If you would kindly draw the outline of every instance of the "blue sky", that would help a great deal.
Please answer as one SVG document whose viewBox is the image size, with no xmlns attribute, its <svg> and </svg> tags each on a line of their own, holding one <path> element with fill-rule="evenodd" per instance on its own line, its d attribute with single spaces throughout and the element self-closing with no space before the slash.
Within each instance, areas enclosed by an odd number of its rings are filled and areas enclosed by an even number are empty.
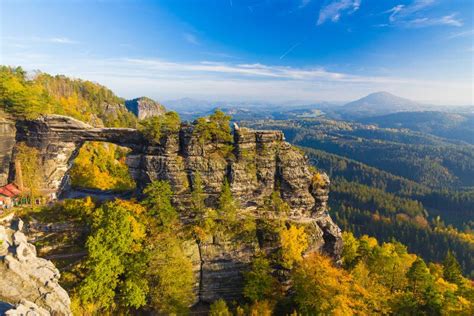
<svg viewBox="0 0 474 316">
<path fill-rule="evenodd" d="M 190 97 L 213 100 L 314 101 L 322 100 L 339 101 L 351 100 L 375 91 L 383 90 L 421 101 L 443 104 L 473 104 L 473 55 L 474 29 L 473 22 L 474 0 L 209 0 L 117 1 L 15 1 L 4 0 L 0 2 L 1 29 L 0 64 L 20 65 L 29 70 L 37 69 L 54 74 L 61 74 L 96 81 L 113 89 L 118 95 L 129 98 L 144 95 L 160 100 Z"/>
</svg>

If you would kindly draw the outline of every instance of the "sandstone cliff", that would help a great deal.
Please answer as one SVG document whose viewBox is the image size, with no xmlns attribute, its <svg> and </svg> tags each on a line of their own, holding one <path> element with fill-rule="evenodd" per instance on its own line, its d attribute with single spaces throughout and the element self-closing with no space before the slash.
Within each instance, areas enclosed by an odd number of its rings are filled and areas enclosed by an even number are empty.
<svg viewBox="0 0 474 316">
<path fill-rule="evenodd" d="M 1 117 L 1 112 L 0 114 L 0 186 L 7 184 L 8 175 L 11 157 L 13 147 L 15 144 L 15 136 L 16 130 L 13 122 Z"/>
<path fill-rule="evenodd" d="M 146 97 L 141 97 L 134 99 L 125 101 L 125 105 L 128 110 L 133 113 L 137 116 L 139 120 L 154 116 L 158 116 L 163 115 L 166 111 L 165 107 L 157 102 L 153 100 Z"/>
<path fill-rule="evenodd" d="M 67 172 L 80 146 L 86 141 L 103 141 L 129 147 L 133 150 L 126 159 L 129 169 L 140 190 L 152 180 L 168 180 L 175 194 L 174 201 L 185 222 L 193 220 L 193 215 L 189 211 L 189 202 L 196 175 L 200 175 L 208 207 L 216 207 L 224 179 L 228 179 L 234 197 L 239 204 L 242 213 L 256 218 L 256 239 L 239 243 L 224 236 L 212 236 L 198 244 L 190 242 L 188 252 L 194 262 L 196 274 L 199 280 L 196 291 L 199 299 L 208 303 L 218 298 L 235 299 L 241 294 L 242 275 L 258 248 L 270 255 L 279 248 L 278 239 L 273 232 L 266 230 L 266 225 L 260 218 L 279 220 L 277 214 L 269 214 L 262 206 L 275 190 L 292 209 L 287 218 L 287 224 L 291 223 L 304 227 L 310 239 L 309 251 L 324 251 L 338 261 L 342 250 L 342 241 L 339 228 L 334 224 L 328 213 L 327 207 L 329 180 L 326 175 L 312 170 L 304 154 L 286 142 L 281 131 L 258 131 L 234 126 L 233 142 L 221 142 L 213 140 L 203 140 L 195 130 L 195 124 L 182 124 L 178 132 L 165 134 L 158 143 L 148 142 L 137 130 L 117 128 L 95 128 L 74 119 L 57 115 L 42 117 L 34 121 L 17 122 L 17 141 L 23 141 L 39 150 L 44 172 L 44 186 L 59 193 L 67 188 Z"/>
<path fill-rule="evenodd" d="M 50 261 L 37 257 L 35 247 L 27 242 L 26 237 L 21 230 L 23 223 L 19 220 L 15 227 L 7 227 L 0 224 L 0 300 L 12 304 L 16 304 L 20 303 L 16 308 L 9 313 L 13 315 L 21 314 L 22 310 L 36 309 L 37 314 L 45 316 L 48 312 L 54 315 L 70 315 L 70 300 L 67 293 L 58 283 L 60 273 Z"/>
</svg>

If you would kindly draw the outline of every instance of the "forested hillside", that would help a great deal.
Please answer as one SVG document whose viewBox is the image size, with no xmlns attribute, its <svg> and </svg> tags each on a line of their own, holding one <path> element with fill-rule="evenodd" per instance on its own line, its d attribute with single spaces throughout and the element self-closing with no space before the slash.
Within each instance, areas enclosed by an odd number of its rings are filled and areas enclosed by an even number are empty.
<svg viewBox="0 0 474 316">
<path fill-rule="evenodd" d="M 324 119 L 315 119 L 313 120 L 267 121 L 250 122 L 252 126 L 264 128 L 282 129 L 285 133 L 287 140 L 295 144 L 325 151 L 353 159 L 433 188 L 458 188 L 474 186 L 474 146 L 468 145 L 458 145 L 447 140 L 424 134 L 394 129 L 381 129 L 374 126 Z"/>
<path fill-rule="evenodd" d="M 337 222 L 342 229 L 353 232 L 358 236 L 366 234 L 374 236 L 383 241 L 397 240 L 407 245 L 409 250 L 422 256 L 427 260 L 440 262 L 450 249 L 460 261 L 465 272 L 469 274 L 474 272 L 474 239 L 473 235 L 474 213 L 474 188 L 472 184 L 472 178 L 468 178 L 474 170 L 474 148 L 469 145 L 459 145 L 452 141 L 425 134 L 396 129 L 381 129 L 374 126 L 323 119 L 308 120 L 276 121 L 252 121 L 243 123 L 254 127 L 272 129 L 282 129 L 290 142 L 303 146 L 312 164 L 319 169 L 327 172 L 332 180 L 330 199 L 331 208 Z"/>
<path fill-rule="evenodd" d="M 361 119 L 360 122 L 367 124 L 375 124 L 383 128 L 403 128 L 434 135 L 450 139 L 464 141 L 474 145 L 474 115 L 471 108 L 471 113 L 453 113 L 433 111 L 417 112 L 403 112 L 380 116 Z"/>
<path fill-rule="evenodd" d="M 0 66 L 0 109 L 1 109 L 17 118 L 34 118 L 42 114 L 59 114 L 73 117 L 96 126 L 123 127 L 132 127 L 136 125 L 137 120 L 135 116 L 124 107 L 125 100 L 116 96 L 112 91 L 99 84 L 78 79 L 73 79 L 60 75 L 54 76 L 44 73 L 27 74 L 21 67 L 13 68 L 5 66 Z"/>
</svg>

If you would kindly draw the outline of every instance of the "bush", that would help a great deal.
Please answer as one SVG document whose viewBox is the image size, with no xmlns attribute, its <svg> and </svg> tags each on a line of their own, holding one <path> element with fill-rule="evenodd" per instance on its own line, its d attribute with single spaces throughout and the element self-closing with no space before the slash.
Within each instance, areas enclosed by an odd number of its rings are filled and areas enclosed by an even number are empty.
<svg viewBox="0 0 474 316">
<path fill-rule="evenodd" d="M 226 115 L 220 110 L 216 110 L 213 114 L 206 118 L 204 117 L 197 119 L 195 125 L 194 132 L 202 144 L 209 142 L 214 142 L 215 144 L 224 143 L 228 143 L 232 142 L 232 136 L 230 127 L 230 123 L 231 117 Z"/>
<path fill-rule="evenodd" d="M 175 112 L 170 111 L 161 116 L 156 116 L 150 117 L 144 120 L 139 123 L 139 129 L 150 142 L 156 143 L 160 143 L 162 137 L 167 135 L 170 133 L 175 133 L 179 131 L 180 127 L 180 119 L 179 115 Z"/>
<path fill-rule="evenodd" d="M 209 316 L 232 316 L 232 314 L 229 309 L 226 303 L 223 299 L 219 299 L 211 304 L 209 314 Z"/>
</svg>

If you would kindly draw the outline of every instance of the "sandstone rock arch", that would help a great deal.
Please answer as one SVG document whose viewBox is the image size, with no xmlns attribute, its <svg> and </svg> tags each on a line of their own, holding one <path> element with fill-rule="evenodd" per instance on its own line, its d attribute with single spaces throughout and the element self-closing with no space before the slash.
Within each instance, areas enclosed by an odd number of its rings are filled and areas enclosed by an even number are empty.
<svg viewBox="0 0 474 316">
<path fill-rule="evenodd" d="M 88 141 L 108 142 L 132 149 L 131 156 L 141 151 L 146 143 L 141 133 L 135 129 L 127 128 L 95 128 L 85 123 L 70 117 L 58 115 L 48 115 L 29 121 L 18 121 L 16 124 L 16 143 L 24 142 L 26 145 L 38 149 L 40 157 L 42 178 L 44 179 L 43 188 L 53 193 L 59 194 L 69 186 L 69 182 L 68 171 L 72 165 L 72 163 L 82 145 Z M 14 181 L 16 176 L 14 166 L 10 166 L 10 180 Z M 135 174 L 131 167 L 132 178 Z M 16 151 L 14 147 L 13 157 Z M 14 156 L 12 160 L 14 165 Z"/>
</svg>

